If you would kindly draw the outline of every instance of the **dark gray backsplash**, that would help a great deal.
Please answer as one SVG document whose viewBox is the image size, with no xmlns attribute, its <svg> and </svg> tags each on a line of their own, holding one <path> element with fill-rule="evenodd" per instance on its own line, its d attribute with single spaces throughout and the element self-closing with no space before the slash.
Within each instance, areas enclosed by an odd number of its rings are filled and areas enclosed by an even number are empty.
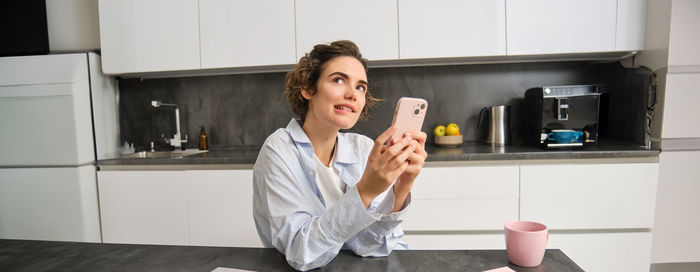
<svg viewBox="0 0 700 272">
<path fill-rule="evenodd" d="M 432 143 L 432 130 L 437 125 L 453 122 L 459 125 L 466 141 L 483 141 L 485 130 L 476 130 L 480 108 L 491 105 L 511 104 L 511 130 L 514 144 L 522 144 L 523 96 L 526 89 L 545 85 L 608 84 L 610 112 L 601 118 L 601 138 L 620 140 L 642 144 L 644 140 L 644 117 L 650 73 L 643 69 L 625 69 L 617 63 L 575 62 L 546 62 L 540 63 L 492 64 L 370 69 L 368 77 L 372 93 L 385 101 L 371 112 L 371 120 L 362 120 L 351 130 L 375 138 L 390 125 L 395 104 L 400 96 L 424 97 L 430 103 L 423 128 Z M 236 75 L 157 79 L 120 79 L 120 111 L 121 139 L 135 144 L 140 150 L 147 148 L 152 140 L 160 148 L 167 147 L 161 136 L 172 137 L 175 131 L 174 112 L 168 108 L 152 108 L 149 101 L 157 100 L 180 105 L 182 130 L 189 135 L 188 148 L 196 148 L 198 143 L 199 126 L 204 126 L 208 134 L 210 149 L 229 148 L 261 145 L 269 134 L 288 123 L 292 116 L 289 104 L 281 97 L 284 87 L 284 73 Z"/>
</svg>

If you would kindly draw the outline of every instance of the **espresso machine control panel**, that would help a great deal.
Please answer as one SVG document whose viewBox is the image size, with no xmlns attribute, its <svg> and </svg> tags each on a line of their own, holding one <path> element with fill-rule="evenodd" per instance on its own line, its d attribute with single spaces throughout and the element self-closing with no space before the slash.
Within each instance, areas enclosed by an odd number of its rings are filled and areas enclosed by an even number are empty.
<svg viewBox="0 0 700 272">
<path fill-rule="evenodd" d="M 601 87 L 596 85 L 573 85 L 569 86 L 546 86 L 542 87 L 543 97 L 547 98 L 552 97 L 560 97 L 558 98 L 592 95 L 599 95 Z"/>
</svg>

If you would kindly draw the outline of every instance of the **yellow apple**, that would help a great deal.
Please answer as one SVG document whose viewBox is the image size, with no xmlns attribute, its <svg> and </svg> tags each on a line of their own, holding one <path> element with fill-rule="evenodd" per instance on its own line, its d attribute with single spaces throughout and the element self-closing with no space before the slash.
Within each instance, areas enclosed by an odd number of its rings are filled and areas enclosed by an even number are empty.
<svg viewBox="0 0 700 272">
<path fill-rule="evenodd" d="M 434 132 L 435 136 L 444 136 L 445 134 L 445 126 L 441 125 L 439 125 L 435 127 Z"/>
<path fill-rule="evenodd" d="M 455 136 L 460 135 L 459 127 L 455 124 L 453 123 L 449 123 L 451 124 L 448 124 L 445 130 L 445 134 L 449 136 Z"/>
</svg>

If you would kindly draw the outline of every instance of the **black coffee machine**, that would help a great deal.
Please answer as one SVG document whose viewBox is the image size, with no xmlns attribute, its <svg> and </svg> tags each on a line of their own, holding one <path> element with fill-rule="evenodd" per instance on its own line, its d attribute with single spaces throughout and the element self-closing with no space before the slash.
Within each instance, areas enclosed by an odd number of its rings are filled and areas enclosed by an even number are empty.
<svg viewBox="0 0 700 272">
<path fill-rule="evenodd" d="M 578 147 L 598 142 L 599 120 L 602 94 L 606 92 L 603 85 L 568 85 L 566 86 L 546 86 L 528 89 L 525 94 L 525 113 L 527 142 L 545 148 L 557 148 Z"/>
</svg>

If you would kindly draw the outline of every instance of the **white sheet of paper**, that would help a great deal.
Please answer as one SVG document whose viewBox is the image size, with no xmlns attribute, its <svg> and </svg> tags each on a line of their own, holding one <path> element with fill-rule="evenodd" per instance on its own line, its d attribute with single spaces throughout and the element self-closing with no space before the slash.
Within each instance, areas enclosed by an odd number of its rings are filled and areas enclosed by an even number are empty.
<svg viewBox="0 0 700 272">
<path fill-rule="evenodd" d="M 503 267 L 499 268 L 483 271 L 484 272 L 514 272 L 514 270 L 513 270 L 508 267 Z"/>
<path fill-rule="evenodd" d="M 211 271 L 212 272 L 253 272 L 255 271 L 246 270 L 236 269 L 232 268 L 218 267 Z"/>
</svg>

